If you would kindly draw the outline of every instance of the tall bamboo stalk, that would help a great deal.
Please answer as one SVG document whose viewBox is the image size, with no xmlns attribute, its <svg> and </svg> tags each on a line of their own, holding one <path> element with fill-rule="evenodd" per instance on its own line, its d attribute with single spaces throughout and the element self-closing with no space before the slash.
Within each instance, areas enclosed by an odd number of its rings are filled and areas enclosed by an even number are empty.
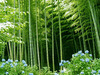
<svg viewBox="0 0 100 75">
<path fill-rule="evenodd" d="M 45 20 L 45 32 L 46 44 L 46 48 L 47 60 L 47 66 L 49 70 L 49 58 L 48 49 L 48 45 L 47 34 L 47 30 L 46 17 L 46 1 L 44 0 L 44 4 L 45 8 L 44 7 L 45 12 L 44 10 Z"/>
<path fill-rule="evenodd" d="M 94 25 L 95 32 L 96 36 L 96 39 L 97 47 L 99 55 L 98 55 L 100 58 L 100 42 L 99 35 L 97 27 L 97 23 L 96 18 L 97 17 L 95 11 L 94 7 L 92 6 L 94 6 L 92 1 L 88 0 L 90 10 L 92 17 Z"/>
<path fill-rule="evenodd" d="M 61 28 L 60 15 L 60 8 L 59 4 L 60 4 L 59 0 L 58 1 L 58 9 L 59 15 L 58 13 L 59 19 L 59 29 L 60 41 L 60 60 L 62 60 L 62 37 L 61 32 Z M 62 70 L 62 67 L 61 68 Z"/>
<path fill-rule="evenodd" d="M 42 48 L 43 44 L 42 46 L 42 41 L 40 41 L 41 51 L 41 67 L 45 66 L 44 65 L 43 53 L 43 46 Z"/>
<path fill-rule="evenodd" d="M 83 41 L 84 51 L 86 50 L 86 44 L 85 39 L 85 35 L 83 35 L 84 33 L 84 28 L 82 24 L 80 11 L 79 10 L 79 14 L 80 20 L 79 18 L 81 28 L 82 36 Z"/>
<path fill-rule="evenodd" d="M 10 59 L 13 59 L 12 52 L 11 48 L 10 41 L 8 42 L 10 54 Z"/>
<path fill-rule="evenodd" d="M 13 50 L 14 48 L 14 61 L 16 59 L 16 55 L 15 48 L 15 41 L 13 46 L 14 46 Z M 14 1 L 14 13 L 15 11 L 15 0 Z M 14 26 L 15 24 L 15 14 L 14 16 Z M 14 30 L 14 37 L 15 35 L 15 28 Z"/>
<path fill-rule="evenodd" d="M 53 18 L 53 0 L 52 1 L 52 59 L 53 69 L 53 73 L 55 71 L 55 67 L 54 60 L 54 31 Z"/>
<path fill-rule="evenodd" d="M 17 45 L 17 61 L 19 58 L 19 44 L 17 43 L 16 47 Z M 19 4 L 19 1 L 17 0 L 17 8 Z M 18 34 L 17 35 L 18 37 Z"/>
<path fill-rule="evenodd" d="M 89 47 L 90 53 L 92 53 L 91 46 L 89 40 L 88 39 L 87 42 Z M 89 38 L 88 35 L 88 34 L 87 35 L 87 39 Z M 86 33 L 87 33 L 89 32 L 86 31 Z"/>
<path fill-rule="evenodd" d="M 93 48 L 92 46 L 93 50 L 93 55 L 95 59 L 96 55 L 96 51 L 95 53 L 96 48 L 95 50 L 95 44 L 93 31 L 94 31 L 93 28 L 92 22 L 92 18 L 90 16 L 90 22 L 91 28 L 92 38 Z"/>
<path fill-rule="evenodd" d="M 4 52 L 5 52 L 4 48 L 1 47 L 2 53 L 2 59 L 4 59 L 4 54 L 5 56 Z M 4 0 L 4 6 L 5 16 L 6 14 L 6 7 L 5 9 L 6 5 L 6 1 Z"/>
<path fill-rule="evenodd" d="M 19 44 L 17 42 L 17 61 L 19 58 Z M 19 4 L 19 1 L 17 0 L 17 8 Z M 17 35 L 18 37 L 18 34 Z"/>
<path fill-rule="evenodd" d="M 77 52 L 78 50 L 77 44 L 75 38 L 74 33 L 74 29 L 72 33 L 73 35 L 73 39 L 75 50 L 74 52 Z"/>
<path fill-rule="evenodd" d="M 30 44 L 27 38 L 27 46 L 28 50 L 27 48 L 28 52 L 27 55 L 28 53 L 28 64 L 32 63 L 31 62 L 30 53 Z M 28 38 L 29 38 L 29 37 L 28 36 Z"/>
<path fill-rule="evenodd" d="M 85 39 L 85 35 L 83 35 L 84 33 L 84 28 L 82 24 L 81 13 L 80 9 L 78 7 L 79 19 L 79 23 L 81 28 L 82 38 L 84 51 L 86 50 L 86 44 Z M 79 2 L 77 2 L 77 6 L 80 7 L 78 6 Z"/>
<path fill-rule="evenodd" d="M 28 51 L 27 47 L 28 49 L 27 42 L 28 36 L 27 38 L 26 36 L 27 39 L 24 40 L 25 44 L 24 43 L 25 49 L 25 60 L 28 64 L 28 59 L 27 61 L 28 56 L 27 49 Z M 27 2 L 26 4 L 27 0 L 24 0 L 24 8 L 25 6 L 24 10 L 26 14 L 27 12 Z M 28 16 L 26 15 L 24 15 L 24 18 L 26 22 Z M 25 31 L 24 33 L 25 27 L 23 30 L 24 34 L 24 39 L 25 37 Z"/>
<path fill-rule="evenodd" d="M 20 54 L 19 52 L 20 56 L 20 61 L 21 63 L 22 57 L 21 53 L 22 55 L 21 47 L 21 43 L 19 44 L 19 48 Z M 19 0 L 18 4 L 19 2 L 19 28 L 20 26 L 20 0 Z M 19 37 L 21 38 L 21 29 L 19 29 Z M 21 39 L 19 40 L 21 41 Z"/>
<path fill-rule="evenodd" d="M 57 35 L 55 33 L 55 41 L 57 52 L 58 62 L 60 62 L 60 59 L 59 50 L 58 47 L 59 49 L 57 39 Z"/>
<path fill-rule="evenodd" d="M 32 53 L 32 39 L 31 26 L 31 17 L 30 4 L 30 0 L 29 1 L 29 40 L 30 44 L 29 42 L 30 46 L 30 50 L 31 62 L 31 68 L 33 66 Z"/>
<path fill-rule="evenodd" d="M 39 71 L 40 69 L 40 59 L 39 52 L 39 48 L 38 35 L 38 27 L 37 20 L 38 22 L 37 15 L 37 0 L 35 0 L 35 4 L 36 14 L 36 37 L 37 45 L 37 49 L 38 61 Z"/>
<path fill-rule="evenodd" d="M 38 65 L 37 60 L 38 59 L 37 56 L 36 45 L 36 43 L 35 32 L 33 32 L 34 36 L 33 35 L 34 41 L 34 48 L 33 46 L 34 52 L 33 51 L 34 59 L 34 65 L 38 66 L 36 65 Z M 34 29 L 35 31 L 35 28 Z"/>
<path fill-rule="evenodd" d="M 81 51 L 82 50 L 82 46 L 80 36 L 79 38 L 80 34 L 78 31 L 79 42 L 80 46 Z"/>
<path fill-rule="evenodd" d="M 23 18 L 23 22 L 25 22 L 25 13 L 24 15 L 25 11 L 25 7 L 24 9 L 25 3 L 24 4 L 25 0 L 22 0 L 22 6 Z M 25 50 L 25 46 L 27 45 L 23 44 L 22 45 L 22 59 L 24 59 L 23 55 L 25 55 L 26 58 Z M 25 42 L 25 32 L 24 34 L 25 30 L 25 26 L 22 31 L 22 37 L 23 39 L 21 40 Z"/>
</svg>

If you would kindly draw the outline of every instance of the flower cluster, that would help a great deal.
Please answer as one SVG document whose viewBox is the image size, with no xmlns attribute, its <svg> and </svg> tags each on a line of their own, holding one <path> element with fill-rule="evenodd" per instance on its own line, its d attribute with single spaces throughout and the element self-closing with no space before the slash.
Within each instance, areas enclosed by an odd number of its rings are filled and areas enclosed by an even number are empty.
<svg viewBox="0 0 100 75">
<path fill-rule="evenodd" d="M 61 63 L 60 61 L 59 66 L 63 66 L 65 62 L 66 63 L 70 64 L 70 61 L 69 60 L 65 61 L 66 60 L 61 60 Z"/>
<path fill-rule="evenodd" d="M 14 67 L 12 63 L 13 63 L 13 60 L 9 59 L 7 61 L 4 59 L 2 59 L 2 63 L 3 62 L 1 66 L 2 69 L 6 64 L 10 64 L 11 67 Z"/>
<path fill-rule="evenodd" d="M 27 65 L 25 61 L 26 60 L 22 60 L 22 62 L 18 62 L 18 60 L 12 61 L 14 60 L 8 59 L 7 61 L 4 59 L 2 59 L 2 63 L 0 68 L 2 69 L 5 69 L 7 67 L 8 68 L 9 66 L 9 70 L 10 68 L 13 69 L 11 68 L 15 69 L 21 65 L 24 66 L 22 67 L 27 67 Z M 10 72 L 10 70 L 8 71 L 7 69 L 6 72 L 4 74 L 8 75 Z M 25 74 L 24 68 L 21 69 L 23 69 L 21 73 L 24 74 Z M 33 75 L 33 73 L 29 73 L 29 75 Z M 19 65 L 19 63 L 20 63 L 20 64 Z M 21 64 L 21 63 L 22 63 L 23 64 Z M 6 70 L 4 70 L 4 71 L 5 71 Z"/>
<path fill-rule="evenodd" d="M 100 70 L 96 71 L 97 70 L 92 70 L 91 73 L 88 73 L 93 75 L 97 74 L 95 75 L 100 75 Z M 84 72 L 80 72 L 81 75 L 82 75 L 86 74 Z"/>
<path fill-rule="evenodd" d="M 53 74 L 56 75 L 60 75 L 57 73 Z"/>
<path fill-rule="evenodd" d="M 80 51 L 76 52 L 78 53 L 72 54 L 72 58 L 71 61 L 66 60 L 68 61 L 62 60 L 61 61 L 59 64 L 59 66 L 63 66 L 63 67 L 68 69 L 66 70 L 71 70 L 73 74 L 74 72 L 74 74 L 87 75 L 88 73 L 91 74 L 97 74 L 97 71 L 96 70 L 92 68 L 92 62 L 93 62 L 92 58 L 92 54 L 89 54 L 89 51 L 87 50 L 83 53 L 81 49 Z M 61 70 L 61 73 L 65 73 L 65 71 L 63 70 Z M 99 74 L 100 70 L 98 70 L 99 75 L 100 73 Z M 55 75 L 56 75 L 56 74 L 55 73 Z"/>
</svg>

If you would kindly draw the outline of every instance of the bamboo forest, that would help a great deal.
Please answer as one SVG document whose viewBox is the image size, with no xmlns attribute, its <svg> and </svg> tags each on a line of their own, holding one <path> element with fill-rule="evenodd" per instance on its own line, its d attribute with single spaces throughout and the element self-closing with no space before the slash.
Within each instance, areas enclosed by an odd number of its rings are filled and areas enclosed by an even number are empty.
<svg viewBox="0 0 100 75">
<path fill-rule="evenodd" d="M 100 0 L 0 0 L 0 75 L 100 75 Z"/>
</svg>

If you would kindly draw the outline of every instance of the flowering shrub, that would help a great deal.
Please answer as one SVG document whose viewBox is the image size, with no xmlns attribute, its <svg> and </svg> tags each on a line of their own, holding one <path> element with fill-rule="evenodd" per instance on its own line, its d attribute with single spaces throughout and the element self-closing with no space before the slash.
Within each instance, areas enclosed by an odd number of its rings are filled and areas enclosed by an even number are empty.
<svg viewBox="0 0 100 75">
<path fill-rule="evenodd" d="M 0 64 L 0 75 L 6 75 L 4 74 L 9 75 L 39 75 L 40 72 L 42 75 L 46 74 L 50 75 L 48 74 L 52 74 L 52 72 L 47 70 L 47 68 L 43 69 L 42 68 L 39 72 L 38 67 L 34 66 L 32 67 L 28 66 L 26 62 L 24 61 L 26 60 L 22 60 L 22 62 L 18 62 L 18 60 L 12 61 L 14 60 L 8 59 L 7 61 L 4 59 L 2 59 L 2 62 Z"/>
<path fill-rule="evenodd" d="M 22 20 L 23 16 L 23 15 L 27 14 L 24 12 L 20 12 L 20 16 L 21 20 L 20 18 L 20 24 L 18 23 L 16 23 L 19 19 L 18 15 L 19 13 L 19 9 L 18 8 L 14 8 L 8 5 L 7 1 L 5 0 L 0 0 L 0 54 L 1 56 L 4 51 L 4 49 L 7 43 L 8 42 L 23 43 L 25 42 L 21 41 L 22 38 L 21 37 L 17 37 L 16 35 L 18 32 L 16 31 L 20 30 L 18 29 L 23 30 L 23 26 L 24 28 L 25 26 L 27 22 L 26 20 L 23 24 L 23 18 Z M 1 1 L 6 1 L 4 3 Z M 15 23 L 14 22 L 15 19 Z"/>
<path fill-rule="evenodd" d="M 49 71 L 47 67 L 45 67 L 39 71 L 38 68 L 39 67 L 34 66 L 32 67 L 28 66 L 26 62 L 24 61 L 26 60 L 22 60 L 22 62 L 18 62 L 18 60 L 12 61 L 14 60 L 8 59 L 7 61 L 4 59 L 2 59 L 2 62 L 0 64 L 0 75 L 6 75 L 4 74 L 9 75 L 40 75 L 38 74 L 45 75 L 100 75 L 100 59 L 97 59 L 97 58 L 93 60 L 92 58 L 92 54 L 89 54 L 89 52 L 87 49 L 84 54 L 82 51 L 78 51 L 78 52 L 72 55 L 72 57 L 71 61 L 67 60 L 68 61 L 62 60 L 61 61 L 59 64 L 59 66 L 62 66 L 63 68 L 64 69 L 59 72 L 61 73 L 54 72 L 56 73 L 51 73 L 53 72 Z"/>
<path fill-rule="evenodd" d="M 72 57 L 71 61 L 66 60 L 68 61 L 62 60 L 61 61 L 59 64 L 59 66 L 62 66 L 66 68 L 66 71 L 63 72 L 66 72 L 70 70 L 71 74 L 74 75 L 100 75 L 100 59 L 94 59 L 93 61 L 92 56 L 92 54 L 89 54 L 89 52 L 87 49 L 84 54 L 83 52 L 82 54 L 82 51 L 78 51 L 78 52 L 72 55 Z M 62 75 L 67 75 L 65 74 L 64 74 Z"/>
</svg>

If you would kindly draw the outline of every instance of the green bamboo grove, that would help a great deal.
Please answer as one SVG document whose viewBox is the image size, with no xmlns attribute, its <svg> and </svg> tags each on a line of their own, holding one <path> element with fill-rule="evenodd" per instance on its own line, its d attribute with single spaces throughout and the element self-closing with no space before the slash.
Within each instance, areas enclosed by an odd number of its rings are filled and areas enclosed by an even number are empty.
<svg viewBox="0 0 100 75">
<path fill-rule="evenodd" d="M 83 52 L 88 49 L 93 56 L 93 58 L 99 58 L 100 56 L 100 14 L 99 16 L 100 10 L 100 1 L 98 0 L 1 0 L 0 3 L 0 60 L 3 58 L 7 59 L 9 58 L 15 60 L 20 60 L 20 61 L 24 60 L 26 61 L 28 65 L 34 66 L 34 65 L 38 66 L 39 70 L 44 67 L 47 66 L 49 70 L 52 70 L 53 72 L 57 70 L 62 69 L 62 67 L 59 67 L 59 62 L 62 60 L 66 60 L 70 59 L 72 54 L 78 52 L 76 51 L 82 50 Z"/>
</svg>

